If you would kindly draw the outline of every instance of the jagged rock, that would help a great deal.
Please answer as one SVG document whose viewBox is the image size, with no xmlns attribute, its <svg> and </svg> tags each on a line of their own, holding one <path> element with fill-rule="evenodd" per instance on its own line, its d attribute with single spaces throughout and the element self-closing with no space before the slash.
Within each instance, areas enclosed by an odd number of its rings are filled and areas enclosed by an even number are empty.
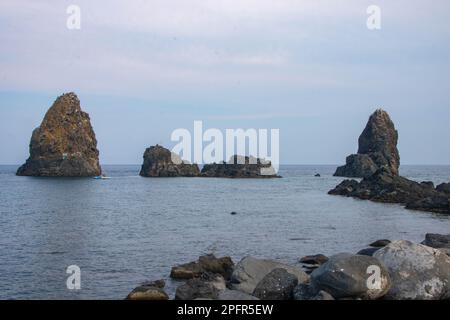
<svg viewBox="0 0 450 320">
<path fill-rule="evenodd" d="M 242 291 L 248 294 L 252 294 L 259 282 L 269 273 L 274 269 L 281 268 L 294 275 L 297 277 L 299 283 L 304 283 L 308 281 L 309 277 L 305 272 L 298 268 L 280 263 L 276 261 L 263 259 L 258 259 L 249 256 L 244 258 L 236 265 L 232 274 L 230 283 L 231 289 Z"/>
<path fill-rule="evenodd" d="M 200 175 L 200 170 L 196 164 L 190 164 L 182 161 L 180 157 L 162 146 L 156 145 L 146 149 L 143 157 L 144 161 L 140 173 L 141 176 L 146 177 L 195 177 Z"/>
<path fill-rule="evenodd" d="M 171 278 L 176 279 L 189 279 L 199 277 L 204 273 L 221 274 L 225 279 L 229 279 L 233 271 L 234 263 L 230 257 L 225 257 L 217 258 L 211 254 L 199 257 L 198 261 L 185 264 L 173 267 L 170 274 Z"/>
<path fill-rule="evenodd" d="M 404 300 L 425 300 L 450 299 L 450 257 L 449 257 L 437 249 L 403 240 L 393 242 L 375 253 L 374 257 L 383 262 L 388 269 L 392 282 L 392 286 L 386 296 L 387 299 Z"/>
<path fill-rule="evenodd" d="M 218 300 L 240 301 L 255 300 L 259 300 L 258 298 L 249 294 L 240 291 L 234 290 L 224 289 L 226 290 L 221 291 L 218 296 Z"/>
<path fill-rule="evenodd" d="M 372 176 L 379 168 L 388 168 L 394 175 L 398 175 L 400 162 L 400 157 L 397 149 L 398 135 L 394 125 L 387 112 L 378 109 L 371 115 L 367 124 L 359 139 L 359 146 L 358 153 L 347 157 L 345 165 L 336 169 L 335 176 L 354 177 L 358 177 L 362 178 Z"/>
<path fill-rule="evenodd" d="M 332 195 L 339 195 L 358 198 L 366 200 L 370 200 L 378 202 L 405 204 L 407 209 L 421 210 L 442 213 L 450 214 L 450 199 L 445 193 L 437 191 L 436 189 L 430 188 L 429 184 L 422 184 L 394 174 L 388 169 L 382 168 L 370 177 L 365 178 L 360 182 L 353 180 L 345 180 L 334 189 L 328 192 Z"/>
<path fill-rule="evenodd" d="M 224 162 L 220 164 L 207 164 L 202 168 L 201 175 L 204 177 L 215 177 L 238 178 L 272 178 L 279 177 L 276 173 L 270 162 L 258 158 L 250 157 L 244 157 L 235 155 L 226 163 Z"/>
<path fill-rule="evenodd" d="M 391 241 L 387 239 L 380 239 L 375 241 L 368 245 L 371 247 L 373 247 L 378 248 L 383 247 L 389 244 L 390 242 L 391 244 Z"/>
<path fill-rule="evenodd" d="M 316 255 L 311 255 L 300 258 L 299 262 L 306 264 L 315 265 L 320 265 L 328 261 L 329 258 L 326 256 L 322 254 L 318 254 Z"/>
<path fill-rule="evenodd" d="M 278 268 L 273 270 L 262 279 L 257 285 L 254 290 L 253 295 L 257 297 L 262 300 L 292 300 L 293 289 L 298 285 L 298 278 L 294 275 L 289 273 L 284 269 Z"/>
<path fill-rule="evenodd" d="M 443 183 L 441 184 L 436 187 L 436 191 L 441 192 L 446 194 L 450 194 L 450 183 Z"/>
<path fill-rule="evenodd" d="M 164 280 L 156 280 L 158 281 L 148 282 L 136 288 L 127 296 L 126 300 L 168 300 L 169 297 L 164 290 L 165 284 Z"/>
<path fill-rule="evenodd" d="M 96 176 L 101 175 L 101 168 L 99 162 L 99 152 L 97 149 L 97 141 L 91 125 L 89 115 L 81 110 L 80 102 L 75 93 L 67 93 L 57 98 L 51 107 L 47 112 L 40 126 L 33 131 L 29 148 L 30 155 L 25 164 L 20 167 L 17 171 L 17 175 L 22 176 L 42 176 L 73 177 Z"/>
<path fill-rule="evenodd" d="M 390 288 L 391 283 L 388 271 L 385 266 L 376 259 L 372 257 L 359 255 L 354 255 L 343 253 L 333 256 L 324 264 L 314 271 L 311 275 L 311 285 L 314 290 L 318 291 L 322 290 L 327 292 L 337 299 L 344 298 L 378 299 L 386 294 Z M 380 270 L 379 287 L 369 287 L 368 284 L 370 275 L 369 268 L 376 265 Z"/>
</svg>

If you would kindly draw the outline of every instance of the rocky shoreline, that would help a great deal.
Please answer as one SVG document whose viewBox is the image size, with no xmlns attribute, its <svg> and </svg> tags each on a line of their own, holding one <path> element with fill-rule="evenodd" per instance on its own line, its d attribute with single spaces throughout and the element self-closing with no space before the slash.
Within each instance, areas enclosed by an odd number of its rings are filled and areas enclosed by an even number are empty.
<svg viewBox="0 0 450 320">
<path fill-rule="evenodd" d="M 359 138 L 359 147 L 358 154 L 347 157 L 346 165 L 337 168 L 335 176 L 362 177 L 361 181 L 353 180 L 345 180 L 327 193 L 331 195 L 339 195 L 377 202 L 403 204 L 406 209 L 417 210 L 446 214 L 450 214 L 450 183 L 444 183 L 435 187 L 433 182 L 429 181 L 419 182 L 413 181 L 399 175 L 400 156 L 397 149 L 398 133 L 387 112 L 379 109 L 371 115 L 365 129 Z"/>
<path fill-rule="evenodd" d="M 170 278 L 185 282 L 176 288 L 175 300 L 350 300 L 450 300 L 450 235 L 427 234 L 421 245 L 405 240 L 391 241 L 384 239 L 372 243 L 366 248 L 355 254 L 347 253 L 338 253 L 330 257 L 319 254 L 298 259 L 302 266 L 284 264 L 274 260 L 262 259 L 246 256 L 235 265 L 230 257 L 217 258 L 213 254 L 202 256 L 196 261 L 172 267 Z M 165 280 L 157 280 L 142 284 L 129 293 L 126 299 L 133 300 L 168 300 L 169 296 L 164 290 Z"/>
</svg>

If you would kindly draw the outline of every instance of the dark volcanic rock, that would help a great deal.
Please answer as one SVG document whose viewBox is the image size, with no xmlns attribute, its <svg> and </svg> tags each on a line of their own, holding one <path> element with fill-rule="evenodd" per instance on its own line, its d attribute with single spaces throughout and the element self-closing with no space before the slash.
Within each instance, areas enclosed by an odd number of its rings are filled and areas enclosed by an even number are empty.
<svg viewBox="0 0 450 320">
<path fill-rule="evenodd" d="M 447 194 L 449 194 L 450 196 L 450 183 L 443 183 L 439 185 L 436 188 L 437 191 L 440 192 Z"/>
<path fill-rule="evenodd" d="M 359 250 L 356 254 L 363 256 L 367 256 L 372 257 L 374 253 L 378 251 L 379 250 L 381 249 L 379 248 L 364 248 L 366 249 Z"/>
<path fill-rule="evenodd" d="M 369 245 L 371 247 L 373 247 L 378 248 L 383 247 L 389 244 L 390 242 L 391 244 L 391 241 L 387 239 L 379 239 L 381 240 L 377 240 Z"/>
<path fill-rule="evenodd" d="M 311 287 L 310 285 L 306 284 L 299 284 L 298 286 L 294 288 L 293 295 L 293 299 L 296 300 L 336 300 L 329 293 L 322 290 L 318 291 Z"/>
<path fill-rule="evenodd" d="M 378 109 L 371 115 L 367 124 L 359 139 L 359 146 L 358 153 L 347 157 L 345 165 L 336 169 L 335 176 L 354 177 L 368 177 L 375 173 L 380 168 L 388 168 L 394 175 L 398 175 L 400 162 L 400 157 L 397 149 L 398 135 L 394 125 L 387 112 Z"/>
<path fill-rule="evenodd" d="M 339 195 L 358 198 L 366 200 L 370 200 L 378 202 L 405 204 L 407 209 L 419 210 L 450 214 L 450 200 L 448 195 L 435 189 L 431 188 L 429 184 L 419 183 L 394 174 L 390 170 L 383 168 L 378 170 L 375 174 L 358 182 L 355 180 L 345 180 L 334 189 L 328 192 L 332 195 Z"/>
<path fill-rule="evenodd" d="M 357 255 L 374 256 L 372 255 L 381 248 L 377 247 L 369 247 L 371 248 L 366 248 L 361 250 L 357 252 Z"/>
<path fill-rule="evenodd" d="M 176 289 L 175 300 L 192 300 L 200 298 L 205 299 L 217 299 L 220 291 L 210 282 L 203 279 L 198 278 L 194 278 L 189 280 L 184 284 L 180 286 Z"/>
<path fill-rule="evenodd" d="M 33 131 L 29 148 L 30 150 L 30 155 L 25 164 L 18 169 L 17 175 L 22 176 L 49 176 L 72 177 L 97 176 L 101 175 L 101 168 L 99 164 L 99 152 L 97 149 L 97 141 L 91 125 L 89 115 L 81 110 L 79 98 L 73 93 L 67 93 L 57 98 L 53 105 L 47 112 L 40 126 Z"/>
<path fill-rule="evenodd" d="M 156 145 L 146 149 L 143 157 L 144 161 L 140 173 L 141 176 L 146 177 L 195 177 L 200 175 L 200 170 L 196 164 L 189 164 L 182 161 L 178 156 L 162 146 Z"/>
<path fill-rule="evenodd" d="M 244 157 L 235 155 L 230 159 L 228 163 L 223 162 L 222 164 L 206 164 L 201 171 L 201 175 L 204 177 L 215 177 L 238 178 L 272 178 L 279 177 L 276 173 L 270 162 L 258 158 L 250 157 Z"/>
<path fill-rule="evenodd" d="M 289 273 L 284 269 L 278 268 L 273 270 L 262 279 L 257 285 L 252 295 L 262 300 L 289 300 L 293 298 L 293 291 L 298 283 L 298 278 L 294 275 Z"/>
<path fill-rule="evenodd" d="M 299 262 L 306 264 L 316 265 L 320 265 L 328 261 L 329 258 L 326 256 L 322 254 L 319 254 L 315 255 L 305 256 L 300 259 Z"/>
<path fill-rule="evenodd" d="M 450 249 L 450 234 L 448 235 L 434 234 L 426 234 L 425 239 L 422 243 L 423 244 L 430 247 L 435 248 L 443 248 Z"/>
<path fill-rule="evenodd" d="M 199 257 L 198 261 L 185 264 L 173 267 L 170 274 L 171 278 L 176 279 L 190 279 L 202 276 L 204 274 L 218 274 L 222 276 L 228 280 L 233 272 L 234 263 L 230 257 L 225 257 L 217 258 L 211 254 Z"/>
<path fill-rule="evenodd" d="M 297 277 L 299 283 L 304 283 L 309 280 L 309 276 L 299 268 L 281 263 L 276 261 L 264 259 L 259 259 L 249 256 L 242 259 L 235 267 L 231 276 L 230 285 L 231 289 L 242 291 L 248 294 L 252 294 L 256 287 L 265 276 L 275 269 L 283 269 Z"/>
</svg>

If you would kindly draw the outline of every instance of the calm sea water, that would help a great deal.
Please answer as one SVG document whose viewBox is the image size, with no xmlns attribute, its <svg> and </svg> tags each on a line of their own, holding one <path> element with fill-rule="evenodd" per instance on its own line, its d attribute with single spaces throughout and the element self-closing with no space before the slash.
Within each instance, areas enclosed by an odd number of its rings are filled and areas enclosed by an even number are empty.
<svg viewBox="0 0 450 320">
<path fill-rule="evenodd" d="M 343 180 L 332 176 L 335 166 L 285 166 L 279 170 L 284 179 L 240 180 L 205 178 L 167 178 L 151 179 L 138 177 L 139 166 L 104 166 L 104 171 L 113 178 L 109 180 L 15 177 L 15 166 L 0 166 L 0 299 L 122 299 L 136 286 L 145 281 L 168 277 L 171 266 L 194 260 L 200 255 L 212 252 L 218 255 L 231 255 L 236 262 L 245 255 L 277 259 L 294 265 L 302 255 L 320 253 L 355 252 L 374 240 L 382 238 L 422 241 L 427 232 L 450 233 L 450 217 L 422 212 L 408 211 L 397 205 L 389 205 L 327 195 L 327 191 Z M 450 166 L 407 166 L 402 168 L 402 174 L 416 180 L 430 180 L 437 183 L 450 181 Z M 81 269 L 81 291 L 71 291 L 66 288 L 66 267 L 77 264 Z M 177 283 L 168 281 L 168 290 L 172 295 Z M 315 172 L 322 174 L 320 178 L 314 177 Z M 238 215 L 230 215 L 230 211 L 236 211 Z"/>
</svg>

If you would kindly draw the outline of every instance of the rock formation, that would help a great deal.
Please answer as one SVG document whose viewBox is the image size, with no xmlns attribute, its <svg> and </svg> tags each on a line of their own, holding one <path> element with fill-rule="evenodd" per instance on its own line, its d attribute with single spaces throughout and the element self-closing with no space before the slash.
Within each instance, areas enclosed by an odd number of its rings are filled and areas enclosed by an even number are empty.
<svg viewBox="0 0 450 320">
<path fill-rule="evenodd" d="M 345 180 L 335 188 L 329 192 L 329 194 L 353 197 L 361 199 L 387 203 L 396 203 L 406 205 L 407 209 L 421 210 L 447 214 L 450 214 L 450 198 L 448 193 L 441 191 L 444 188 L 434 188 L 434 184 L 426 182 L 419 183 L 394 174 L 388 168 L 381 168 L 376 173 L 369 177 L 365 178 L 360 182 L 353 180 Z"/>
<path fill-rule="evenodd" d="M 156 145 L 146 149 L 143 157 L 144 161 L 140 173 L 141 176 L 146 177 L 195 177 L 200 175 L 200 170 L 196 164 L 189 164 L 182 161 L 178 156 L 162 146 Z"/>
<path fill-rule="evenodd" d="M 101 174 L 101 168 L 99 164 L 99 152 L 97 149 L 97 143 L 95 135 L 91 125 L 89 115 L 81 110 L 79 98 L 73 93 L 67 93 L 57 98 L 53 105 L 47 112 L 40 126 L 33 131 L 30 144 L 30 155 L 25 164 L 18 169 L 17 175 L 22 176 L 51 176 L 72 177 L 97 176 Z"/>
<path fill-rule="evenodd" d="M 380 168 L 388 168 L 393 174 L 398 175 L 399 171 L 400 159 L 397 148 L 398 134 L 387 112 L 378 109 L 371 115 L 367 124 L 359 139 L 359 146 L 358 153 L 348 156 L 346 160 L 346 165 L 337 168 L 334 176 L 353 177 L 358 177 L 362 178 L 367 177 L 373 174 Z"/>
<path fill-rule="evenodd" d="M 201 175 L 204 177 L 215 177 L 238 178 L 271 178 L 278 177 L 270 162 L 258 158 L 234 155 L 230 159 L 228 163 L 224 162 L 220 164 L 206 164 L 201 171 Z"/>
</svg>

